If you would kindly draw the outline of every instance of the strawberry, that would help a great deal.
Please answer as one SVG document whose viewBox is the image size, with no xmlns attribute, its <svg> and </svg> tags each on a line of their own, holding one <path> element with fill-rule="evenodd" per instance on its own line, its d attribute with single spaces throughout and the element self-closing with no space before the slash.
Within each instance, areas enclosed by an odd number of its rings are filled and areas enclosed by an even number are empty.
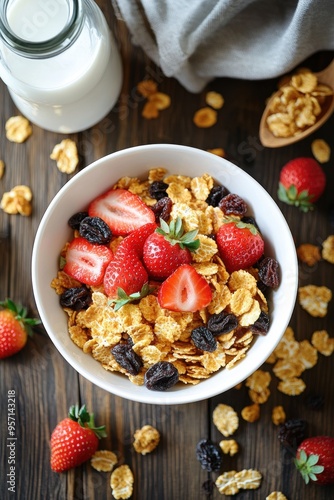
<svg viewBox="0 0 334 500">
<path fill-rule="evenodd" d="M 109 264 L 106 270 L 103 283 L 105 292 L 109 297 L 114 298 L 118 296 L 118 290 L 120 289 L 128 295 L 130 295 L 141 290 L 143 286 L 148 280 L 148 276 L 147 272 L 135 251 L 119 249 L 117 249 L 114 259 Z"/>
<path fill-rule="evenodd" d="M 100 285 L 103 280 L 105 270 L 114 255 L 108 246 L 89 243 L 85 238 L 79 237 L 72 240 L 67 249 L 65 258 L 66 262 L 63 269 L 65 273 L 84 284 L 95 286 Z"/>
<path fill-rule="evenodd" d="M 196 237 L 199 230 L 193 230 L 185 234 L 180 217 L 176 219 L 171 221 L 169 225 L 161 218 L 160 223 L 161 227 L 156 229 L 155 232 L 148 237 L 145 242 L 143 252 L 143 258 L 145 266 L 150 276 L 155 279 L 164 279 L 171 275 L 181 264 L 191 264 L 191 251 L 198 249 L 200 242 Z"/>
<path fill-rule="evenodd" d="M 294 461 L 297 468 L 301 474 L 307 485 L 310 479 L 320 485 L 330 484 L 334 484 L 334 438 L 327 436 L 318 436 L 304 439 L 297 449 L 296 457 Z"/>
<path fill-rule="evenodd" d="M 315 159 L 306 157 L 301 157 L 289 161 L 282 169 L 280 173 L 278 194 L 278 198 L 282 201 L 288 204 L 297 206 L 301 210 L 305 212 L 314 208 L 314 203 L 317 201 L 324 191 L 326 183 L 326 177 L 324 171 Z"/>
<path fill-rule="evenodd" d="M 90 459 L 97 450 L 100 437 L 106 437 L 105 426 L 95 427 L 94 420 L 94 415 L 87 412 L 84 404 L 81 408 L 78 405 L 70 407 L 68 417 L 61 421 L 54 429 L 51 436 L 51 467 L 54 472 L 62 472 L 78 466 Z"/>
<path fill-rule="evenodd" d="M 126 250 L 128 251 L 133 250 L 140 259 L 143 257 L 143 250 L 144 244 L 147 238 L 154 232 L 158 225 L 154 222 L 155 223 L 149 223 L 144 225 L 133 231 L 127 236 L 123 240 L 118 247 L 119 250 Z"/>
<path fill-rule="evenodd" d="M 23 348 L 27 342 L 28 335 L 32 334 L 31 327 L 40 323 L 38 319 L 27 318 L 27 309 L 21 306 L 16 305 L 12 300 L 8 299 L 4 302 L 0 302 L 0 306 L 3 308 L 0 312 L 0 359 L 6 358 L 15 354 Z"/>
<path fill-rule="evenodd" d="M 134 194 L 127 190 L 121 189 L 111 189 L 91 202 L 88 208 L 89 217 L 99 217 L 107 223 L 114 235 L 127 235 L 132 231 L 145 224 L 155 222 L 155 217 L 154 213 L 141 199 L 138 195 Z"/>
<path fill-rule="evenodd" d="M 220 228 L 216 236 L 216 240 L 219 252 L 229 273 L 241 269 L 245 269 L 254 265 L 263 254 L 264 250 L 264 242 L 258 230 L 253 224 L 231 219 L 229 222 L 224 223 Z"/>
<path fill-rule="evenodd" d="M 162 284 L 158 293 L 158 301 L 161 307 L 172 311 L 183 312 L 195 312 L 205 307 L 211 302 L 212 294 L 210 287 L 205 278 L 198 273 L 195 268 L 188 264 L 181 264 Z"/>
</svg>

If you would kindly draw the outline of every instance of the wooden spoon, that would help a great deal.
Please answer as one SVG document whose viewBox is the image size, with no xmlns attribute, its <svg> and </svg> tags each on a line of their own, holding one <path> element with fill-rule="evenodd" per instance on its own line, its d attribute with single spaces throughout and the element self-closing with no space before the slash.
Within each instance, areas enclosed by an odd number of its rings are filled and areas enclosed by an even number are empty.
<svg viewBox="0 0 334 500">
<path fill-rule="evenodd" d="M 260 140 L 263 146 L 273 148 L 285 146 L 301 140 L 313 133 L 325 123 L 332 114 L 334 110 L 334 95 L 326 96 L 324 104 L 322 106 L 322 112 L 317 118 L 316 123 L 298 134 L 290 137 L 277 137 L 272 134 L 268 127 L 266 122 L 271 104 L 275 96 L 280 95 L 280 89 L 271 97 L 267 104 L 261 119 L 259 133 Z M 329 66 L 322 71 L 315 74 L 317 77 L 319 83 L 327 85 L 333 89 L 334 87 L 334 58 Z"/>
</svg>

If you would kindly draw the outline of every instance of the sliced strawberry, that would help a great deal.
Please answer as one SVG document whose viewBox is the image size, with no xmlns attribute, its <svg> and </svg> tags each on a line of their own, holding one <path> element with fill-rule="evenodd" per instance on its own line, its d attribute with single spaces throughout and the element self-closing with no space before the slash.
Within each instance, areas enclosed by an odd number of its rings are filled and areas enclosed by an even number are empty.
<svg viewBox="0 0 334 500">
<path fill-rule="evenodd" d="M 79 237 L 76 238 L 70 243 L 66 253 L 66 263 L 63 269 L 65 273 L 84 284 L 95 286 L 102 283 L 105 270 L 114 255 L 108 246 L 92 244 L 84 238 Z"/>
<path fill-rule="evenodd" d="M 99 217 L 107 223 L 114 235 L 127 235 L 132 231 L 146 224 L 155 222 L 155 216 L 152 210 L 142 201 L 140 197 L 127 190 L 121 189 L 111 189 L 91 202 L 88 209 L 89 215 L 93 217 Z"/>
<path fill-rule="evenodd" d="M 175 272 L 166 279 L 162 284 L 158 293 L 158 301 L 161 307 L 172 311 L 189 312 L 195 312 L 207 306 L 211 301 L 212 297 L 212 293 L 208 283 L 203 276 L 201 276 L 190 264 L 183 264 L 177 268 Z"/>
<path fill-rule="evenodd" d="M 118 288 L 120 288 L 128 295 L 130 295 L 141 290 L 143 286 L 148 280 L 148 274 L 140 260 L 134 251 L 125 251 L 122 249 L 118 249 L 114 259 L 109 264 L 106 270 L 104 278 L 104 288 L 105 292 L 109 297 L 114 298 L 118 296 Z"/>
</svg>

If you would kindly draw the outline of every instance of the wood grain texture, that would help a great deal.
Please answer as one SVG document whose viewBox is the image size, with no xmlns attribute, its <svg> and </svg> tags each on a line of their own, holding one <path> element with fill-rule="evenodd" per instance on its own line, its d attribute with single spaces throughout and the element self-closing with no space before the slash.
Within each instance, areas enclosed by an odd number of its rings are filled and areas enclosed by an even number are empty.
<svg viewBox="0 0 334 500">
<path fill-rule="evenodd" d="M 99 473 L 86 464 L 65 474 L 54 474 L 49 467 L 49 437 L 57 422 L 65 417 L 69 406 L 74 403 L 85 403 L 89 409 L 94 409 L 96 422 L 107 426 L 108 437 L 102 440 L 101 448 L 116 451 L 120 463 L 129 463 L 135 477 L 133 500 L 199 500 L 205 498 L 200 486 L 210 475 L 201 468 L 195 457 L 196 443 L 203 438 L 210 438 L 218 443 L 223 437 L 212 423 L 212 411 L 218 403 L 231 404 L 238 412 L 250 402 L 246 388 L 233 389 L 208 401 L 178 406 L 160 406 L 139 404 L 116 397 L 93 385 L 76 373 L 58 353 L 43 328 L 39 327 L 35 335 L 21 353 L 0 363 L 1 420 L 0 424 L 1 458 L 0 498 L 24 500 L 89 500 L 112 499 L 108 473 Z M 124 22 L 115 16 L 110 1 L 98 0 L 120 46 L 124 69 L 124 78 L 121 96 L 115 107 L 103 121 L 88 130 L 71 136 L 77 143 L 80 155 L 80 170 L 103 155 L 134 145 L 152 143 L 178 143 L 205 149 L 224 147 L 229 158 L 262 184 L 275 199 L 280 169 L 285 162 L 296 156 L 310 156 L 313 137 L 285 148 L 273 150 L 262 148 L 258 136 L 258 127 L 265 100 L 275 88 L 276 81 L 247 81 L 231 79 L 216 79 L 201 94 L 189 94 L 176 80 L 165 77 L 138 47 L 133 46 Z M 10 143 L 5 137 L 4 126 L 7 119 L 17 113 L 5 86 L 0 84 L 0 155 L 6 165 L 5 175 L 0 181 L 1 194 L 17 184 L 28 184 L 34 193 L 32 217 L 10 216 L 0 211 L 0 300 L 8 296 L 26 305 L 33 315 L 37 314 L 31 283 L 30 265 L 33 242 L 39 222 L 52 198 L 71 177 L 60 173 L 49 156 L 55 144 L 59 143 L 64 136 L 33 127 L 33 136 L 22 145 Z M 325 405 L 322 411 L 312 411 L 306 408 L 303 395 L 296 397 L 285 396 L 277 390 L 277 380 L 273 375 L 270 400 L 261 407 L 261 419 L 252 424 L 240 420 L 240 425 L 234 437 L 240 445 L 240 453 L 232 458 L 225 458 L 222 470 L 256 468 L 263 473 L 262 485 L 257 491 L 241 491 L 235 498 L 239 500 L 264 500 L 272 490 L 282 491 L 289 500 L 328 500 L 334 497 L 334 487 L 319 488 L 314 485 L 306 487 L 295 470 L 290 456 L 285 453 L 277 439 L 277 429 L 271 422 L 272 407 L 281 403 L 284 407 L 288 418 L 306 418 L 310 434 L 333 434 L 334 411 L 333 398 L 334 360 L 320 355 L 318 365 L 303 374 L 307 387 L 305 394 L 313 392 L 325 396 Z M 294 208 L 278 203 L 291 228 L 296 245 L 307 242 L 319 245 L 334 229 L 328 213 L 333 207 L 334 170 L 332 160 L 324 166 L 328 185 L 314 212 L 302 214 Z M 145 120 L 140 116 L 144 101 L 135 92 L 136 83 L 149 76 L 157 80 L 160 90 L 172 96 L 172 105 L 155 120 Z M 9 494 L 6 483 L 8 470 L 7 427 L 6 415 L 8 390 L 15 390 L 17 438 L 16 457 L 16 494 Z M 334 305 L 332 300 L 327 316 L 322 319 L 312 318 L 296 304 L 291 323 L 298 340 L 309 339 L 315 329 L 327 329 L 333 337 Z M 225 106 L 218 114 L 218 124 L 207 130 L 195 128 L 192 122 L 193 113 L 204 104 L 207 89 L 223 93 Z M 149 423 L 158 428 L 162 436 L 160 445 L 150 456 L 137 455 L 132 446 L 134 430 Z M 323 261 L 313 268 L 300 267 L 300 285 L 310 284 L 325 285 L 334 290 L 334 266 Z M 317 54 L 304 63 L 316 72 L 330 63 L 333 53 Z M 315 136 L 325 139 L 334 150 L 333 118 Z M 222 498 L 216 489 L 209 499 L 216 500 Z M 271 371 L 271 365 L 264 365 L 263 369 Z"/>
</svg>

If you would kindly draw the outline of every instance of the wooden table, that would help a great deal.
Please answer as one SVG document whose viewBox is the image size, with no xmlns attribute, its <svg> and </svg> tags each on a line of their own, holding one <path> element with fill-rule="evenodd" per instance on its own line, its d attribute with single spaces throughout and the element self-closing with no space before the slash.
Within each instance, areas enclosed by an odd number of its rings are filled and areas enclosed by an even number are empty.
<svg viewBox="0 0 334 500">
<path fill-rule="evenodd" d="M 25 500 L 72 499 L 112 499 L 109 483 L 110 473 L 98 473 L 88 464 L 61 475 L 51 472 L 49 441 L 50 435 L 57 422 L 65 417 L 70 404 L 84 403 L 95 412 L 97 424 L 106 422 L 108 437 L 101 442 L 101 448 L 116 451 L 120 463 L 129 464 L 135 477 L 133 498 L 143 500 L 195 500 L 205 498 L 201 484 L 212 475 L 201 469 L 195 455 L 196 443 L 204 437 L 219 443 L 222 437 L 212 422 L 212 411 L 218 403 L 231 404 L 238 412 L 250 402 L 246 386 L 205 401 L 181 406 L 154 406 L 135 403 L 114 396 L 95 386 L 77 374 L 58 352 L 41 326 L 21 353 L 0 362 L 1 420 L 1 475 L 0 498 Z M 232 79 L 216 79 L 200 94 L 189 94 L 176 80 L 165 77 L 138 47 L 133 47 L 125 24 L 114 16 L 110 2 L 99 0 L 100 4 L 118 40 L 124 65 L 124 83 L 119 101 L 107 118 L 92 128 L 70 137 L 76 141 L 80 155 L 80 169 L 106 154 L 131 146 L 150 143 L 178 143 L 205 149 L 220 147 L 225 149 L 227 157 L 260 182 L 277 201 L 277 187 L 280 169 L 289 160 L 298 156 L 311 156 L 311 142 L 315 137 L 324 138 L 334 150 L 333 128 L 334 117 L 315 135 L 289 147 L 273 150 L 262 147 L 258 134 L 258 127 L 265 100 L 275 88 L 277 81 L 244 81 Z M 259 469 L 264 476 L 259 490 L 240 492 L 235 498 L 264 500 L 271 491 L 281 491 L 291 500 L 327 500 L 334 497 L 334 487 L 319 488 L 314 485 L 306 487 L 277 438 L 277 428 L 271 422 L 272 406 L 283 404 L 288 418 L 304 418 L 308 423 L 310 435 L 333 434 L 334 411 L 333 398 L 334 358 L 319 355 L 318 365 L 302 374 L 307 386 L 303 395 L 295 397 L 286 396 L 277 390 L 277 380 L 273 375 L 270 398 L 261 408 L 261 417 L 256 423 L 248 423 L 240 418 L 240 426 L 234 436 L 240 446 L 240 452 L 232 458 L 226 456 L 222 470 Z M 32 290 L 30 268 L 32 248 L 38 224 L 52 198 L 71 177 L 60 173 L 48 155 L 64 136 L 33 127 L 33 135 L 23 144 L 13 144 L 6 139 L 4 129 L 6 120 L 17 113 L 5 86 L 1 84 L 1 114 L 0 155 L 7 167 L 0 183 L 1 194 L 19 183 L 30 186 L 34 194 L 32 215 L 28 217 L 0 213 L 1 299 L 9 297 L 27 306 L 33 315 L 37 314 Z M 278 201 L 280 207 L 290 226 L 296 245 L 307 242 L 320 245 L 327 236 L 334 233 L 334 204 L 333 199 L 334 173 L 333 158 L 324 167 L 327 177 L 327 188 L 315 211 L 305 214 Z M 160 90 L 171 96 L 172 105 L 155 120 L 144 120 L 141 115 L 143 103 L 135 93 L 136 83 L 150 76 L 158 82 Z M 310 339 L 313 331 L 327 329 L 333 338 L 334 304 L 332 300 L 326 318 L 313 318 L 297 304 L 291 321 L 297 340 Z M 225 104 L 218 114 L 218 123 L 210 129 L 198 129 L 192 122 L 193 113 L 204 104 L 206 90 L 216 90 L 224 96 Z M 8 491 L 7 479 L 9 450 L 7 443 L 7 407 L 9 391 L 15 391 L 16 428 L 15 469 L 15 495 Z M 162 438 L 158 448 L 151 454 L 142 457 L 134 451 L 132 444 L 134 430 L 148 423 L 159 429 Z M 300 285 L 312 284 L 323 285 L 333 289 L 334 266 L 322 260 L 312 268 L 300 264 Z M 314 56 L 304 63 L 315 71 L 322 70 L 331 60 L 334 54 L 326 52 Z M 310 410 L 305 405 L 305 396 L 311 393 L 324 395 L 323 410 Z M 219 499 L 220 495 L 216 489 L 209 499 Z M 263 369 L 272 370 L 268 364 Z"/>
</svg>

